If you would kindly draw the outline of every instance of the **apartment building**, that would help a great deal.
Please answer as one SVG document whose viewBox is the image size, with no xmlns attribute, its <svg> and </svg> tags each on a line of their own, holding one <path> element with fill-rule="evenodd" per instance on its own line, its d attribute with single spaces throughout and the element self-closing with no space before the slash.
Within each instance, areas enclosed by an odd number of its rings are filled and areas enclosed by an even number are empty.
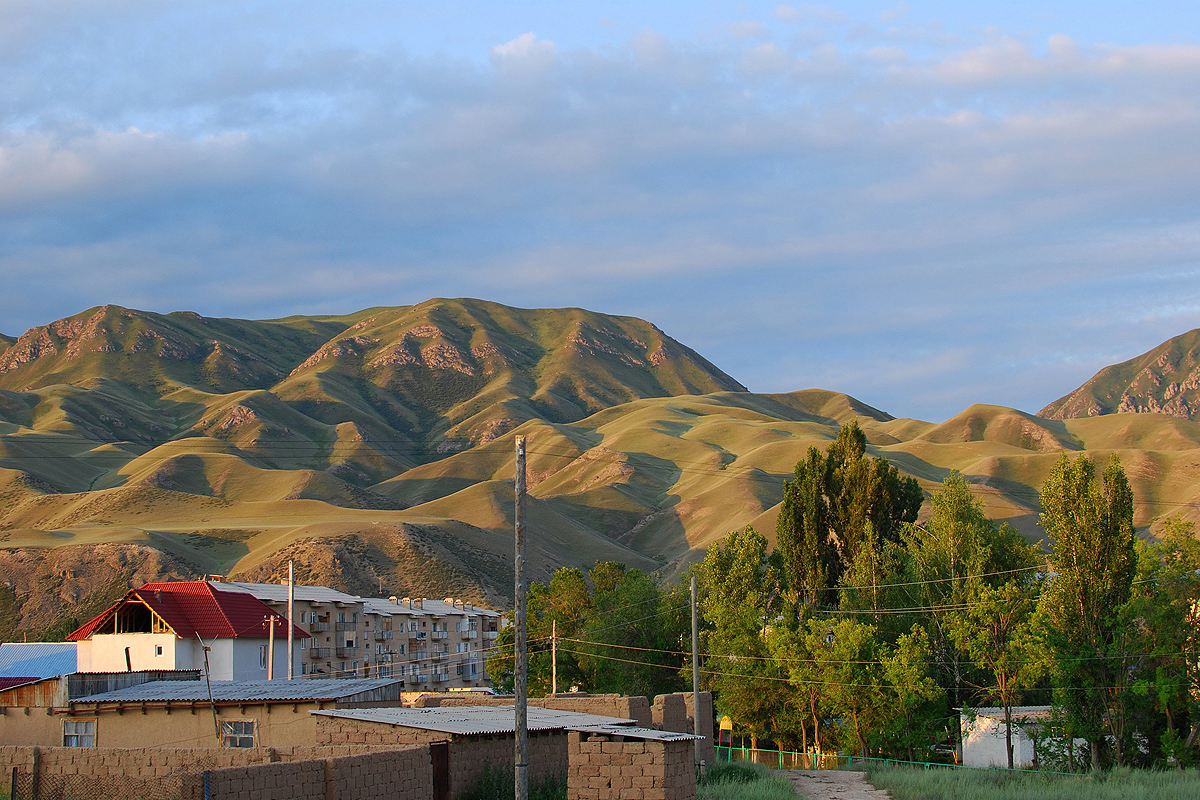
<svg viewBox="0 0 1200 800">
<path fill-rule="evenodd" d="M 501 613 L 452 598 L 362 598 L 323 586 L 294 586 L 295 623 L 313 637 L 296 643 L 301 676 L 403 679 L 407 691 L 435 691 L 461 687 L 487 687 L 490 683 L 484 667 L 489 649 L 499 632 Z M 286 616 L 288 585 L 235 582 L 220 582 L 225 590 L 246 592 Z"/>
</svg>

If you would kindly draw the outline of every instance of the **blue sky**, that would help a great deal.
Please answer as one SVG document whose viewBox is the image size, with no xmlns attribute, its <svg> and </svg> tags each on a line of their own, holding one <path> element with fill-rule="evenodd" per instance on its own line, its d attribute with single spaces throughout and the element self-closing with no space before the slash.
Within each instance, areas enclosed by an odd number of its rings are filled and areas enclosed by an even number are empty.
<svg viewBox="0 0 1200 800">
<path fill-rule="evenodd" d="M 334 3 L 0 0 L 0 329 L 9 335 L 107 301 L 158 311 L 188 309 L 215 316 L 268 317 L 417 302 L 432 296 L 477 296 L 522 306 L 577 306 L 650 319 L 758 392 L 820 387 L 845 391 L 894 414 L 941 420 L 978 401 L 1036 411 L 1110 364 L 1200 325 L 1200 47 L 1195 6 L 1100 3 L 591 3 Z"/>
</svg>

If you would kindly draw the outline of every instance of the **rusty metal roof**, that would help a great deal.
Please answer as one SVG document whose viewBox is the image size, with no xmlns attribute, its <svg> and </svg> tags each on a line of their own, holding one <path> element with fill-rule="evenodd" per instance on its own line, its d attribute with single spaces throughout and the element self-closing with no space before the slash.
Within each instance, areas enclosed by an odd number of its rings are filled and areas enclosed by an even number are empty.
<svg viewBox="0 0 1200 800">
<path fill-rule="evenodd" d="M 322 679 L 318 680 L 232 681 L 212 681 L 212 700 L 222 703 L 309 702 L 344 700 L 357 695 L 404 684 L 400 679 Z M 86 697 L 86 703 L 197 702 L 208 702 L 209 696 L 205 680 L 193 681 L 157 681 Z"/>
<path fill-rule="evenodd" d="M 324 710 L 310 712 L 316 715 L 335 717 L 388 725 L 428 730 L 457 735 L 477 735 L 515 733 L 515 706 L 502 706 L 466 706 L 423 708 L 384 708 Z M 582 727 L 633 725 L 633 720 L 530 706 L 528 710 L 528 730 L 533 731 L 572 730 Z"/>
</svg>

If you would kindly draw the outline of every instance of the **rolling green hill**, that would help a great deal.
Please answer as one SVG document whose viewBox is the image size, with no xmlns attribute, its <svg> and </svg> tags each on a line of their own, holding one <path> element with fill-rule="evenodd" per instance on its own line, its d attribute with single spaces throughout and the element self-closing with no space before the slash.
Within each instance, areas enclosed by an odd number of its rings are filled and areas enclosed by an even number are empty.
<svg viewBox="0 0 1200 800">
<path fill-rule="evenodd" d="M 0 570 L 19 613 L 13 629 L 43 630 L 68 615 L 82 617 L 135 580 L 214 573 L 278 580 L 294 558 L 301 579 L 370 594 L 450 595 L 503 606 L 511 594 L 513 437 L 528 436 L 530 566 L 534 579 L 546 579 L 556 567 L 612 560 L 672 575 L 728 531 L 751 523 L 772 538 L 784 481 L 808 446 L 825 447 L 845 421 L 859 420 L 873 454 L 884 455 L 931 490 L 954 468 L 969 476 L 989 512 L 1037 539 L 1037 490 L 1061 452 L 1122 455 L 1137 498 L 1135 523 L 1152 533 L 1155 519 L 1177 513 L 1194 519 L 1200 499 L 1200 423 L 1155 413 L 1048 419 L 997 406 L 975 405 L 941 424 L 895 418 L 844 394 L 816 389 L 773 395 L 754 394 L 647 322 L 577 310 L 522 310 L 471 300 L 434 300 L 416 306 L 365 311 L 345 316 L 266 321 L 207 320 L 185 313 L 157 315 L 105 306 L 24 334 L 0 355 Z"/>
</svg>

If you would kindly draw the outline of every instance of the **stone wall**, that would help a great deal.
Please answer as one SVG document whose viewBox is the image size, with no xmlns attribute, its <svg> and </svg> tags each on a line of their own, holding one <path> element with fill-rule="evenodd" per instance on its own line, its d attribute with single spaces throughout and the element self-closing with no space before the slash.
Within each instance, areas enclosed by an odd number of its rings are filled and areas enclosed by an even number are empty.
<svg viewBox="0 0 1200 800">
<path fill-rule="evenodd" d="M 574 732 L 568 735 L 569 768 L 568 775 L 568 796 L 575 800 L 696 800 L 696 786 L 692 741 L 667 742 Z"/>
</svg>

